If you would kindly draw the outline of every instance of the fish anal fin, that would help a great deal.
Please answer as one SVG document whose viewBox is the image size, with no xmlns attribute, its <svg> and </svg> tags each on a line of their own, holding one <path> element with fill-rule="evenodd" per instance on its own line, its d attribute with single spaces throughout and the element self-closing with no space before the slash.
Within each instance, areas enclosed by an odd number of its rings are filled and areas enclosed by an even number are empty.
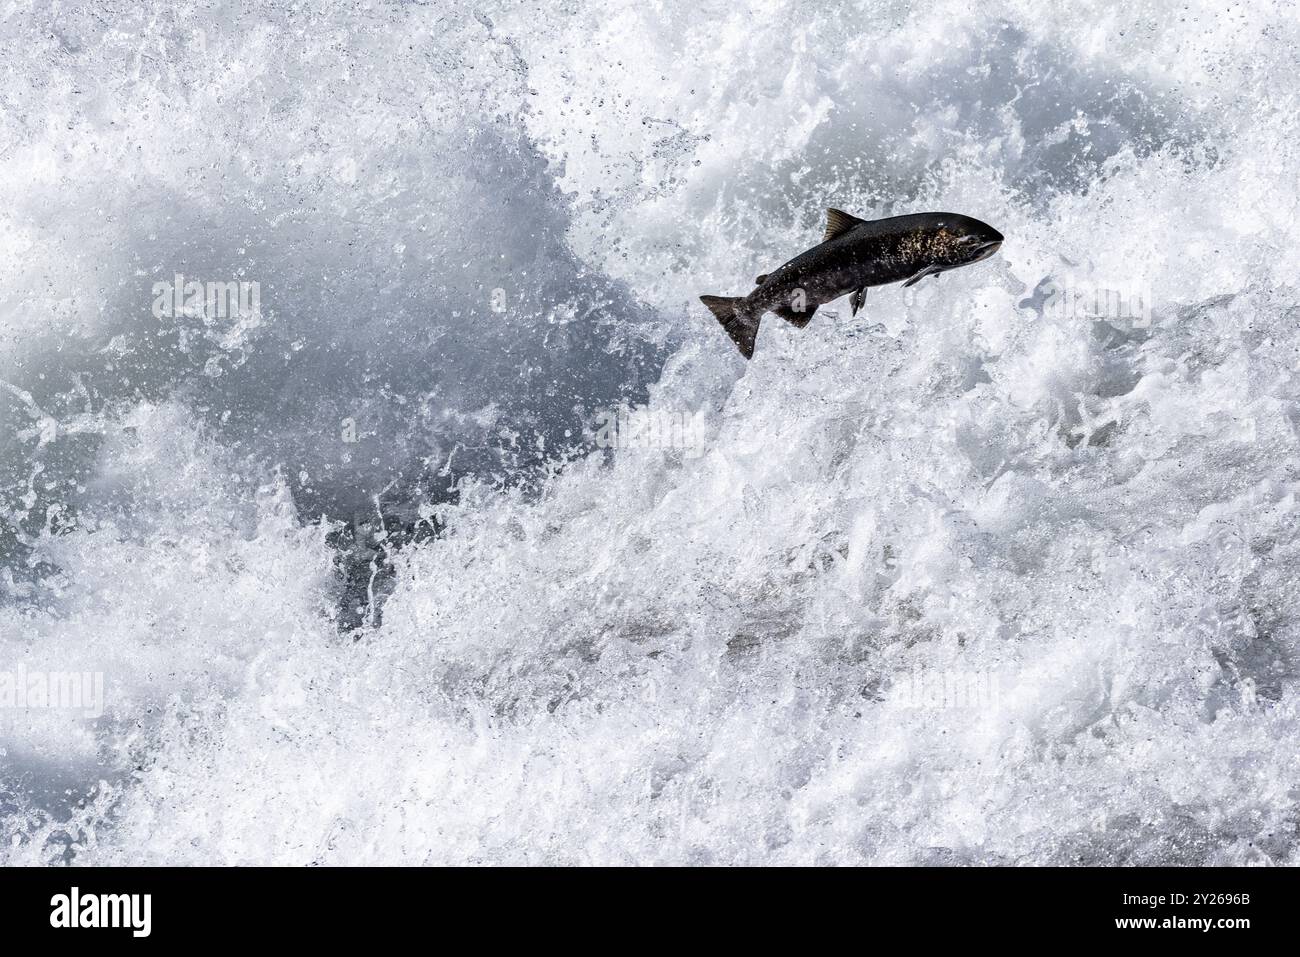
<svg viewBox="0 0 1300 957">
<path fill-rule="evenodd" d="M 800 311 L 788 305 L 773 307 L 772 311 L 798 329 L 802 329 L 808 325 L 817 310 L 817 306 L 813 305 Z"/>
<path fill-rule="evenodd" d="M 823 242 L 831 241 L 866 221 L 836 208 L 827 208 L 827 223 Z"/>
</svg>

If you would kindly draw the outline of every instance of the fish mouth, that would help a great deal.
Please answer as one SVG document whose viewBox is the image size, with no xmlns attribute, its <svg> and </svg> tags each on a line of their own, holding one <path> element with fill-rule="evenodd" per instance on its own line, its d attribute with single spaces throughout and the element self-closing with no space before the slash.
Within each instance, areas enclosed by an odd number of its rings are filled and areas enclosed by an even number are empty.
<svg viewBox="0 0 1300 957">
<path fill-rule="evenodd" d="M 983 243 L 975 248 L 975 256 L 973 261 L 977 262 L 989 258 L 1000 248 L 1003 241 L 999 239 Z"/>
</svg>

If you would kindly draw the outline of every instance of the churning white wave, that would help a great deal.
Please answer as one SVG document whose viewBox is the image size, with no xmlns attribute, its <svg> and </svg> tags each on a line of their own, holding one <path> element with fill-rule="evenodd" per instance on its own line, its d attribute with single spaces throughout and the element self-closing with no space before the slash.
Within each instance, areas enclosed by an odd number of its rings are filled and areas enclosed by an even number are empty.
<svg viewBox="0 0 1300 957">
<path fill-rule="evenodd" d="M 75 9 L 9 7 L 0 26 L 0 676 L 100 675 L 103 708 L 0 697 L 0 858 L 7 863 L 1294 863 L 1300 823 L 1300 216 L 1300 24 L 1284 4 L 1033 2 L 480 3 L 98 3 Z M 747 365 L 694 297 L 747 292 L 752 278 L 817 241 L 827 205 L 869 216 L 942 208 L 982 218 L 1008 237 L 997 258 L 916 287 L 873 289 L 857 318 L 832 305 L 800 332 L 769 317 Z M 155 310 L 155 287 L 174 278 L 259 285 L 256 311 Z M 596 447 L 599 417 L 626 403 L 688 428 L 692 441 Z M 1061 307 L 1061 292 L 1141 290 L 1142 313 Z"/>
</svg>

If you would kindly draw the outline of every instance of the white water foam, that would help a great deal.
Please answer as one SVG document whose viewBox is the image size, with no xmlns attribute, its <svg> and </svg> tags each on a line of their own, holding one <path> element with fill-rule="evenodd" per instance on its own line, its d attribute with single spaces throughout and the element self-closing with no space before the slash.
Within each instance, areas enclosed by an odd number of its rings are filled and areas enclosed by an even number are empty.
<svg viewBox="0 0 1300 957">
<path fill-rule="evenodd" d="M 1281 4 L 1166 4 L 1141 12 L 1088 3 L 767 3 L 752 4 L 453 5 L 112 7 L 7 14 L 1 179 L 5 278 L 0 291 L 0 666 L 103 673 L 106 711 L 0 708 L 6 863 L 1293 863 L 1296 856 L 1300 521 L 1296 159 L 1298 25 Z M 747 366 L 693 297 L 746 292 L 751 279 L 816 241 L 828 204 L 869 215 L 948 208 L 992 222 L 1008 239 L 997 258 L 913 289 L 875 288 L 856 319 L 837 303 L 799 332 L 769 316 Z M 383 622 L 341 634 L 333 520 L 370 512 L 427 520 L 440 533 L 396 550 Z M 150 315 L 152 284 L 175 275 L 262 283 L 262 313 L 250 322 Z M 592 417 L 624 400 L 703 423 L 704 449 L 592 448 Z M 1149 314 L 1105 318 L 1052 307 L 1051 289 L 1145 290 Z"/>
</svg>

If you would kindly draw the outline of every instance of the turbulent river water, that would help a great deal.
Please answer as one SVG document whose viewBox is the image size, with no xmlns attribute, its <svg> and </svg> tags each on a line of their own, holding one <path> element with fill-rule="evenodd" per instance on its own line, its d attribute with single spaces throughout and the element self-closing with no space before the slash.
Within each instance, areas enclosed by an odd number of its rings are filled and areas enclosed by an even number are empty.
<svg viewBox="0 0 1300 957">
<path fill-rule="evenodd" d="M 1300 22 L 1292 3 L 900 2 L 175 3 L 106 1 L 0 10 L 0 861 L 7 863 L 1294 863 L 1300 832 L 1300 150 Z M 993 223 L 1007 238 L 996 258 L 915 286 L 874 288 L 856 318 L 838 302 L 800 331 L 770 316 L 747 365 L 695 297 L 733 294 L 820 238 L 828 205 L 866 217 L 950 209 Z M 607 442 L 611 413 L 661 426 Z M 241 285 L 254 301 L 222 310 L 219 291 Z"/>
</svg>

